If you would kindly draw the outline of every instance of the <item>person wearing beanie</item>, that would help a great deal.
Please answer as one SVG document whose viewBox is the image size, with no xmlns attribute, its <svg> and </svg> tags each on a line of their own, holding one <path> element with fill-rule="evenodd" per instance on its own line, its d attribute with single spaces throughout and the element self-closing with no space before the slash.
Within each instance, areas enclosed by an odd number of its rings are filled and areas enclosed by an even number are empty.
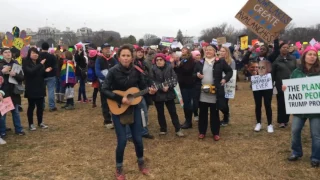
<svg viewBox="0 0 320 180">
<path fill-rule="evenodd" d="M 282 80 L 287 79 L 289 79 L 292 72 L 296 69 L 297 65 L 297 63 L 296 58 L 289 53 L 289 45 L 286 43 L 281 43 L 280 46 L 280 54 L 274 62 L 273 61 L 272 68 L 272 78 L 275 83 L 275 87 L 277 88 L 277 122 L 279 123 L 279 127 L 281 128 L 285 128 L 288 124 L 290 115 L 289 116 L 286 112 L 285 104 L 285 100 L 283 91 L 281 91 L 282 87 Z"/>
<path fill-rule="evenodd" d="M 147 65 L 146 61 L 144 59 L 144 51 L 141 47 L 137 46 L 136 49 L 136 57 L 133 63 L 134 63 L 134 65 L 138 67 L 143 71 L 139 73 L 143 73 L 142 76 L 143 76 L 144 84 L 149 85 L 147 84 L 152 84 L 150 77 L 150 70 Z M 145 94 L 140 104 L 140 106 L 142 110 L 144 113 L 144 117 L 145 119 L 147 125 L 148 123 L 148 114 L 149 106 L 152 105 L 152 99 L 150 95 L 149 94 Z M 154 139 L 154 136 L 149 133 L 148 127 L 143 127 L 142 130 L 142 137 L 145 138 L 150 139 Z M 130 141 L 132 138 L 132 134 L 129 126 L 127 126 L 127 137 Z"/>
<path fill-rule="evenodd" d="M 48 93 L 49 109 L 50 112 L 57 111 L 57 109 L 55 103 L 55 92 L 56 80 L 57 62 L 56 57 L 48 52 L 49 48 L 49 44 L 46 42 L 45 41 L 42 45 L 42 50 L 39 57 L 41 59 L 46 59 L 45 65 L 45 69 L 50 68 L 51 68 L 51 71 L 45 73 L 45 82 L 48 89 Z"/>
<path fill-rule="evenodd" d="M 184 47 L 183 49 L 182 47 L 182 54 L 179 60 L 174 62 L 173 65 L 174 65 L 174 69 L 177 75 L 182 97 L 184 104 L 183 108 L 184 108 L 185 121 L 183 125 L 181 125 L 182 130 L 183 129 L 187 129 L 192 128 L 192 117 L 193 111 L 192 100 L 194 92 L 194 83 L 193 70 L 195 63 L 194 59 L 193 59 L 190 51 L 188 48 Z"/>
<path fill-rule="evenodd" d="M 17 81 L 19 85 L 22 85 L 24 78 L 23 72 L 21 71 L 18 73 L 11 71 L 12 67 L 14 64 L 19 65 L 18 61 L 17 61 L 12 58 L 12 54 L 9 48 L 4 48 L 0 51 L 3 56 L 3 60 L 0 61 L 0 74 L 3 78 L 0 90 L 4 92 L 1 97 L 5 98 L 10 97 L 15 108 L 15 109 L 11 110 L 11 111 L 13 122 L 15 129 L 15 133 L 18 135 L 25 135 L 25 131 L 24 133 L 23 128 L 21 125 L 21 121 L 19 109 L 19 105 L 21 105 L 21 98 L 20 93 L 15 92 L 14 90 L 16 85 L 9 82 L 9 77 L 11 77 Z M 0 123 L 0 137 L 3 138 L 6 136 L 6 120 L 7 114 L 1 116 Z"/>
<path fill-rule="evenodd" d="M 193 98 L 193 111 L 194 119 L 195 121 L 199 121 L 199 112 L 198 114 L 199 108 L 199 98 L 200 98 L 197 93 L 194 93 Z M 191 52 L 192 56 L 196 63 L 200 61 L 201 61 L 201 53 L 197 50 Z M 197 79 L 194 80 L 197 81 Z"/>
<path fill-rule="evenodd" d="M 92 98 L 92 108 L 96 108 L 97 107 L 96 102 L 97 96 L 99 89 L 99 83 L 98 79 L 96 75 L 95 69 L 95 65 L 98 53 L 98 51 L 94 49 L 90 49 L 89 51 L 88 49 L 88 81 L 92 82 L 92 87 L 94 88 Z"/>
<path fill-rule="evenodd" d="M 174 102 L 175 97 L 174 86 L 170 85 L 172 86 L 167 85 L 162 88 L 163 89 L 160 88 L 153 97 L 153 98 L 157 112 L 158 120 L 160 128 L 160 135 L 166 135 L 167 133 L 167 125 L 165 116 L 164 111 L 164 105 L 166 105 L 168 111 L 175 129 L 176 135 L 179 137 L 184 137 L 184 135 L 181 129 L 179 122 L 178 116 L 176 111 L 175 100 Z M 155 64 L 154 64 L 150 73 L 154 80 L 158 83 L 163 83 L 167 80 L 172 78 L 176 79 L 177 77 L 171 65 L 171 64 L 166 63 L 165 56 L 164 54 L 160 53 L 156 55 L 154 60 Z"/>
<path fill-rule="evenodd" d="M 293 114 L 291 133 L 292 131 L 291 147 L 292 151 L 291 156 L 287 159 L 290 161 L 296 161 L 300 159 L 303 155 L 301 139 L 301 133 L 307 119 L 309 119 L 311 135 L 312 143 L 311 152 L 312 150 L 311 157 L 311 166 L 316 168 L 320 168 L 320 113 L 315 114 Z M 318 50 L 310 46 L 305 49 L 301 58 L 301 65 L 296 69 L 292 73 L 290 79 L 298 78 L 303 78 L 312 76 L 316 76 L 320 78 L 320 63 L 318 55 Z M 288 91 L 287 86 L 282 86 L 282 91 Z"/>
<path fill-rule="evenodd" d="M 104 126 L 108 129 L 113 129 L 114 127 L 112 123 L 111 117 L 109 109 L 107 102 L 107 97 L 105 94 L 101 93 L 101 89 L 105 79 L 110 69 L 115 66 L 118 62 L 112 55 L 111 49 L 111 45 L 107 43 L 106 43 L 102 45 L 101 46 L 101 50 L 102 54 L 99 54 L 96 60 L 95 65 L 95 72 L 100 84 L 99 86 L 100 88 L 100 95 L 101 99 L 102 111 L 104 119 Z"/>
</svg>

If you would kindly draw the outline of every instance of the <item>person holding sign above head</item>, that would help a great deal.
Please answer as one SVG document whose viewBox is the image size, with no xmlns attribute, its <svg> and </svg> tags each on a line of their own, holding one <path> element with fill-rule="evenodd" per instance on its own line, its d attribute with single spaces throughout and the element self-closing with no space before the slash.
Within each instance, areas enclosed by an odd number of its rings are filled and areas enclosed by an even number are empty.
<svg viewBox="0 0 320 180">
<path fill-rule="evenodd" d="M 257 123 L 254 129 L 254 131 L 258 132 L 260 131 L 262 127 L 261 122 L 261 115 L 262 101 L 262 97 L 264 100 L 264 105 L 265 107 L 268 124 L 267 132 L 269 133 L 273 133 L 274 131 L 272 123 L 272 109 L 271 105 L 273 93 L 272 84 L 270 89 L 266 89 L 253 91 L 253 93 L 255 104 L 255 111 L 256 119 Z M 271 63 L 267 60 L 263 60 L 258 62 L 254 60 L 249 62 L 249 69 L 250 73 L 254 76 L 265 76 L 271 72 Z M 261 82 L 264 83 L 266 82 Z"/>
<path fill-rule="evenodd" d="M 247 51 L 242 60 L 243 65 L 244 64 L 248 64 L 250 60 L 260 61 L 261 60 L 267 60 L 271 62 L 271 63 L 274 62 L 279 55 L 280 53 L 279 40 L 277 37 L 274 41 L 274 49 L 272 53 L 270 55 L 269 52 L 269 47 L 266 45 L 264 45 L 260 46 L 260 51 L 258 55 L 259 56 L 253 57 L 255 58 L 250 58 L 251 54 L 256 51 L 257 48 L 259 48 L 259 44 L 257 43 L 250 49 Z"/>
<path fill-rule="evenodd" d="M 207 131 L 208 123 L 208 108 L 210 108 L 210 122 L 211 130 L 213 137 L 215 141 L 220 141 L 220 125 L 219 110 L 225 112 L 227 108 L 227 104 L 225 99 L 225 95 L 224 86 L 231 78 L 233 74 L 233 70 L 227 63 L 224 59 L 220 59 L 216 56 L 216 52 L 217 48 L 213 45 L 209 45 L 206 49 L 205 54 L 205 59 L 197 62 L 195 66 L 193 74 L 196 78 L 195 93 L 200 94 L 199 99 L 199 107 L 200 109 L 198 126 L 199 130 L 199 139 L 204 139 Z M 223 77 L 223 73 L 226 75 Z"/>
<path fill-rule="evenodd" d="M 129 106 L 127 110 L 123 113 L 119 115 L 112 113 L 112 117 L 117 138 L 116 159 L 116 178 L 119 180 L 125 179 L 122 166 L 123 166 L 123 161 L 124 151 L 127 143 L 126 132 L 126 125 L 129 125 L 132 134 L 133 142 L 135 146 L 136 155 L 138 159 L 138 166 L 141 173 L 145 175 L 149 174 L 149 172 L 145 165 L 143 157 L 143 153 L 142 128 L 142 124 L 141 109 L 139 105 L 131 106 L 132 99 L 135 100 L 135 97 L 131 98 L 126 96 L 122 96 L 113 92 L 115 90 L 122 91 L 126 91 L 130 88 L 146 89 L 151 95 L 155 94 L 157 90 L 154 88 L 148 88 L 145 82 L 141 73 L 134 67 L 133 60 L 133 50 L 130 45 L 123 45 L 118 51 L 119 64 L 116 65 L 110 69 L 104 82 L 102 86 L 101 93 L 105 94 L 108 100 L 116 103 L 115 107 L 109 106 L 110 108 L 125 107 Z"/>
<path fill-rule="evenodd" d="M 288 160 L 291 161 L 296 161 L 303 156 L 301 140 L 301 132 L 307 119 L 309 119 L 310 125 L 312 144 L 312 148 L 311 163 L 312 167 L 320 167 L 320 113 L 316 114 L 294 114 L 292 122 L 292 138 L 291 145 L 292 153 Z M 319 58 L 317 54 L 318 50 L 313 47 L 309 46 L 305 50 L 302 56 L 301 61 L 301 66 L 294 70 L 291 75 L 291 79 L 296 78 L 303 78 L 311 76 L 319 76 L 320 80 L 320 65 Z M 283 91 L 287 91 L 287 87 L 283 85 L 282 88 Z"/>
<path fill-rule="evenodd" d="M 272 67 L 272 76 L 274 83 L 275 81 L 275 86 L 278 92 L 277 95 L 277 108 L 278 112 L 277 117 L 277 122 L 279 123 L 279 127 L 281 128 L 285 128 L 288 124 L 290 115 L 287 115 L 286 112 L 284 97 L 284 93 L 281 91 L 282 85 L 282 80 L 291 78 L 290 77 L 291 73 L 295 70 L 297 66 L 297 62 L 295 58 L 289 53 L 289 45 L 286 43 L 281 43 L 280 46 L 280 54 L 277 58 L 275 62 L 273 62 Z"/>
</svg>

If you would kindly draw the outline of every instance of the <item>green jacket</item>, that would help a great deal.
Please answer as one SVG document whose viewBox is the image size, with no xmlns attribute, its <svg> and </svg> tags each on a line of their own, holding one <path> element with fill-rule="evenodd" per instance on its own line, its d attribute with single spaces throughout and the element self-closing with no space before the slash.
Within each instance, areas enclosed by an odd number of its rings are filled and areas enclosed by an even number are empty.
<svg viewBox="0 0 320 180">
<path fill-rule="evenodd" d="M 320 72 L 311 74 L 305 74 L 302 69 L 302 67 L 299 67 L 293 71 L 290 78 L 292 79 L 297 78 L 303 78 L 313 76 L 320 76 Z M 309 119 L 316 118 L 320 118 L 320 114 L 294 114 L 294 116 L 296 116 L 302 119 L 306 119 L 305 118 Z"/>
</svg>

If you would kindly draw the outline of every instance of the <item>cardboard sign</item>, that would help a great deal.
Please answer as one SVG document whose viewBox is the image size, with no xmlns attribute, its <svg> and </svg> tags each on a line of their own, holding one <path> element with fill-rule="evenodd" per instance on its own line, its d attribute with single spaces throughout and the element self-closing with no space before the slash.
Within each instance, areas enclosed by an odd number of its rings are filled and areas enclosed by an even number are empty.
<svg viewBox="0 0 320 180">
<path fill-rule="evenodd" d="M 227 43 L 226 37 L 218 37 L 217 40 L 218 45 L 221 45 Z"/>
<path fill-rule="evenodd" d="M 15 108 L 12 101 L 11 97 L 6 97 L 8 98 L 4 98 L 2 102 L 0 102 L 0 111 L 2 116 L 6 114 L 8 112 L 15 109 Z"/>
<path fill-rule="evenodd" d="M 248 36 L 242 36 L 244 37 L 240 37 L 240 39 L 241 47 L 240 45 L 241 50 L 244 50 L 248 48 Z"/>
<path fill-rule="evenodd" d="M 283 80 L 283 85 L 287 86 L 286 90 L 284 92 L 285 99 L 286 113 L 289 114 L 320 114 L 320 110 L 319 112 L 320 106 L 320 76 L 316 76 L 312 77 L 302 78 Z"/>
<path fill-rule="evenodd" d="M 286 26 L 291 22 L 292 18 L 290 17 L 270 1 L 268 0 L 249 0 L 241 10 L 237 13 L 235 17 L 246 26 L 253 32 L 266 42 L 268 43 L 272 43 L 274 39 L 278 36 L 281 30 L 285 29 Z"/>
<path fill-rule="evenodd" d="M 272 78 L 270 73 L 269 73 L 265 75 L 259 75 L 251 76 L 252 90 L 255 91 L 271 89 L 273 89 Z"/>
<path fill-rule="evenodd" d="M 225 85 L 225 98 L 232 99 L 235 97 L 236 85 L 237 70 L 233 70 L 233 75 L 229 82 L 228 81 Z"/>
</svg>

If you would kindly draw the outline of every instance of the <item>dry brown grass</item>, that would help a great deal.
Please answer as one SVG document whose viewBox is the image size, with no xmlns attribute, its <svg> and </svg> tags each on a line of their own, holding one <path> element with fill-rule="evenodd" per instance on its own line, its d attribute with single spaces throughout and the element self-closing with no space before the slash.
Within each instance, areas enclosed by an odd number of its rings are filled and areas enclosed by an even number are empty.
<svg viewBox="0 0 320 180">
<path fill-rule="evenodd" d="M 151 133 L 156 136 L 156 140 L 144 140 L 145 156 L 148 166 L 151 170 L 151 177 L 143 177 L 138 171 L 133 144 L 129 142 L 126 149 L 124 165 L 126 175 L 129 180 L 140 179 L 173 180 L 188 179 L 192 180 L 237 179 L 241 180 L 248 179 L 257 179 L 261 180 L 268 179 L 285 180 L 294 179 L 305 180 L 320 179 L 320 170 L 311 168 L 309 160 L 311 148 L 311 141 L 309 131 L 309 124 L 303 131 L 303 144 L 305 156 L 300 161 L 292 163 L 286 160 L 290 152 L 290 128 L 284 129 L 275 128 L 275 134 L 267 134 L 265 115 L 263 117 L 264 130 L 259 133 L 253 132 L 255 121 L 253 99 L 247 83 L 239 83 L 240 89 L 236 94 L 236 99 L 230 102 L 232 115 L 231 124 L 227 127 L 221 128 L 221 141 L 215 142 L 209 136 L 201 142 L 197 138 L 198 133 L 196 122 L 193 129 L 184 131 L 188 136 L 182 139 L 175 137 L 174 129 L 168 117 L 169 134 L 164 137 L 158 137 L 159 128 L 156 117 L 155 109 L 152 105 L 149 115 L 150 123 L 149 129 Z M 92 110 L 91 105 L 77 103 L 75 111 L 65 111 L 60 109 L 56 113 L 44 112 L 44 122 L 49 125 L 49 130 L 26 131 L 27 135 L 23 137 L 18 137 L 9 132 L 6 145 L 0 146 L 0 179 L 26 180 L 31 179 L 114 179 L 116 137 L 113 130 L 107 130 L 102 126 L 103 121 L 100 107 Z M 21 114 L 24 127 L 27 127 L 26 108 L 26 100 L 23 105 L 25 111 Z M 177 105 L 180 121 L 183 122 L 183 110 Z M 12 127 L 11 114 L 7 119 L 8 126 Z M 273 102 L 274 118 L 276 114 L 275 98 Z"/>
</svg>

